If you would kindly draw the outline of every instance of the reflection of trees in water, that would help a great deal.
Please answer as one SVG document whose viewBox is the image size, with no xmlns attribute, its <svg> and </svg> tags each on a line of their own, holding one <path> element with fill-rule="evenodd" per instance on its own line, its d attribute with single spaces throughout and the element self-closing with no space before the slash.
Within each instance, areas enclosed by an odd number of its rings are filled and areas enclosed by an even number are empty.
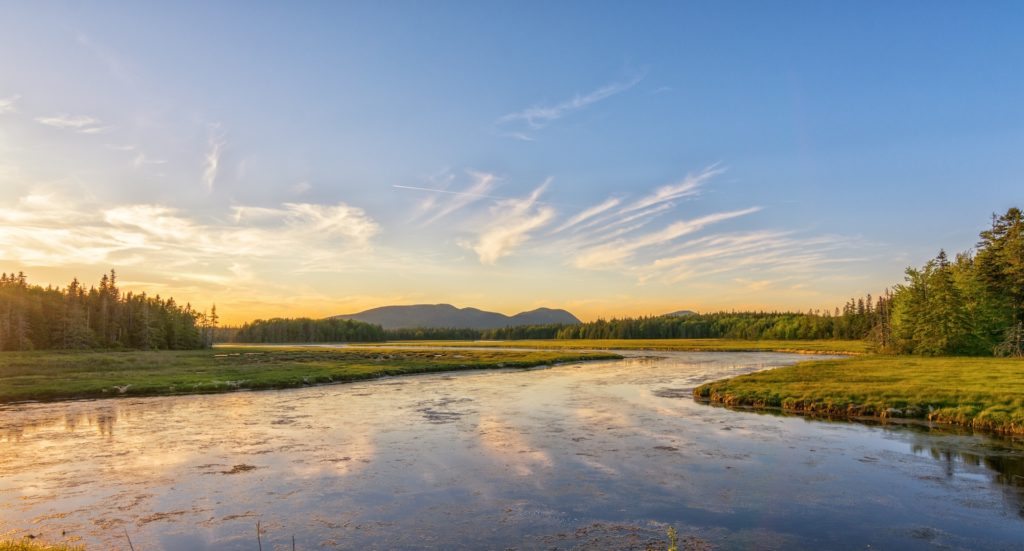
<svg viewBox="0 0 1024 551">
<path fill-rule="evenodd" d="M 140 419 L 150 415 L 164 415 L 175 407 L 171 401 L 124 402 L 106 400 L 98 401 L 49 405 L 45 410 L 14 412 L 0 424 L 0 441 L 19 442 L 40 433 L 61 428 L 67 432 L 76 432 L 80 430 L 96 430 L 100 436 L 110 438 L 114 436 L 114 428 L 118 421 L 129 421 L 135 418 Z"/>
<path fill-rule="evenodd" d="M 113 430 L 118 418 L 118 411 L 113 407 L 105 407 L 91 411 L 87 411 L 65 412 L 63 422 L 65 431 L 70 432 L 74 432 L 83 427 L 95 427 L 98 432 L 101 436 L 112 437 L 114 433 Z"/>
<path fill-rule="evenodd" d="M 8 427 L 4 427 L 3 432 L 3 441 L 10 442 L 20 442 L 22 438 L 24 433 L 24 429 L 20 426 L 12 426 Z"/>
<path fill-rule="evenodd" d="M 7 441 L 18 442 L 26 438 L 50 429 L 61 427 L 67 432 L 75 432 L 80 429 L 94 427 L 101 436 L 111 437 L 118 418 L 118 410 L 112 407 L 105 408 L 89 411 L 73 411 L 21 420 L 3 428 L 3 434 Z"/>
<path fill-rule="evenodd" d="M 1005 452 L 993 451 L 993 455 L 983 455 L 950 447 L 933 445 L 929 446 L 914 444 L 911 449 L 917 454 L 928 454 L 934 459 L 944 463 L 947 477 L 953 477 L 959 464 L 985 468 L 994 472 L 993 480 L 1002 485 L 1012 486 L 1024 490 L 1024 456 L 1018 455 L 1009 455 Z"/>
<path fill-rule="evenodd" d="M 112 408 L 104 408 L 93 411 L 80 412 L 69 412 L 64 415 L 64 427 L 67 432 L 75 432 L 80 428 L 84 429 L 94 427 L 100 435 L 109 437 L 113 436 L 113 430 L 118 418 L 117 412 Z"/>
<path fill-rule="evenodd" d="M 94 419 L 100 434 L 104 436 L 113 436 L 113 429 L 117 419 L 117 414 L 112 408 L 97 412 Z"/>
<path fill-rule="evenodd" d="M 993 442 L 976 441 L 966 443 L 972 447 L 968 448 L 940 440 L 936 441 L 922 435 L 914 438 L 915 442 L 910 446 L 914 454 L 927 455 L 944 464 L 946 479 L 952 479 L 964 466 L 983 468 L 992 474 L 991 481 L 1001 488 L 1009 508 L 1017 510 L 1019 516 L 1024 517 L 1024 450 L 1008 441 L 1003 445 L 993 438 Z"/>
</svg>

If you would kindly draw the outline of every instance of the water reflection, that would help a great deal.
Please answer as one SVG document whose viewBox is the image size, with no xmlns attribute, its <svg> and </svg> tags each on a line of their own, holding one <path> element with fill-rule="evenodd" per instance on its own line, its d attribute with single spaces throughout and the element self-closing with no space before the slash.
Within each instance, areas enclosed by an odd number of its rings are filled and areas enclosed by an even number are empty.
<svg viewBox="0 0 1024 551">
<path fill-rule="evenodd" d="M 732 411 L 693 403 L 689 390 L 704 381 L 804 359 L 770 353 L 664 353 L 655 358 L 636 354 L 625 360 L 533 370 L 430 375 L 285 391 L 24 405 L 0 408 L 0 533 L 67 534 L 102 548 L 121 546 L 126 528 L 138 547 L 174 549 L 251 549 L 253 523 L 259 519 L 268 531 L 263 544 L 289 547 L 292 533 L 301 548 L 385 549 L 392 548 L 643 548 L 662 537 L 665 523 L 680 528 L 694 546 L 704 541 L 721 548 L 838 548 L 1017 547 L 1024 538 L 1021 510 L 1024 469 L 1022 446 L 1016 440 L 899 426 L 865 426 Z"/>
<path fill-rule="evenodd" d="M 875 419 L 862 419 L 858 424 L 878 429 L 899 440 L 909 439 L 909 450 L 916 455 L 930 458 L 942 467 L 946 478 L 953 478 L 966 471 L 992 471 L 991 481 L 996 484 L 1024 488 L 1024 439 L 1018 436 L 993 434 L 981 432 L 976 433 L 971 429 L 962 427 L 929 423 L 924 421 L 900 419 L 889 420 Z M 745 412 L 765 416 L 801 419 L 810 424 L 851 425 L 846 419 L 802 414 L 773 410 L 757 411 L 740 409 Z"/>
<path fill-rule="evenodd" d="M 992 483 L 1006 487 L 1003 492 L 1007 510 L 1015 510 L 1018 517 L 1024 518 L 1024 460 L 1019 450 L 1011 447 L 1015 442 L 1008 440 L 1009 446 L 992 445 L 987 442 L 975 443 L 971 442 L 963 443 L 958 447 L 956 442 L 928 443 L 915 443 L 910 447 L 915 454 L 927 456 L 943 465 L 944 479 L 952 480 L 966 472 L 987 472 Z M 979 446 L 982 451 L 972 451 Z M 968 436 L 962 439 L 971 440 Z"/>
</svg>

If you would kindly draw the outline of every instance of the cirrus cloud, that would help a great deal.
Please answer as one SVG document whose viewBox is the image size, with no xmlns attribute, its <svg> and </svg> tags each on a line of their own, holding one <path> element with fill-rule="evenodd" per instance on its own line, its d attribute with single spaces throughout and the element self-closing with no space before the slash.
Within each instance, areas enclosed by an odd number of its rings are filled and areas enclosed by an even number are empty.
<svg viewBox="0 0 1024 551">
<path fill-rule="evenodd" d="M 16 104 L 20 98 L 20 95 L 15 95 L 4 98 L 0 98 L 0 114 L 8 113 L 16 111 Z"/>
<path fill-rule="evenodd" d="M 361 209 L 347 204 L 286 203 L 274 208 L 238 206 L 232 209 L 234 216 L 227 222 L 196 218 L 178 209 L 159 204 L 132 204 L 98 208 L 94 205 L 76 204 L 52 195 L 35 194 L 23 197 L 14 208 L 0 208 L 0 259 L 38 266 L 57 266 L 75 263 L 114 263 L 123 264 L 152 263 L 162 265 L 197 266 L 256 260 L 284 262 L 300 270 L 307 258 L 333 258 L 370 250 L 372 240 L 380 231 L 379 225 Z"/>
<path fill-rule="evenodd" d="M 37 117 L 35 121 L 43 125 L 63 130 L 67 130 L 85 134 L 97 134 L 107 131 L 109 127 L 103 125 L 101 120 L 93 116 L 83 115 L 56 114 L 56 115 Z"/>
<path fill-rule="evenodd" d="M 478 236 L 475 243 L 470 245 L 482 264 L 492 265 L 528 240 L 531 232 L 548 224 L 555 216 L 555 210 L 549 206 L 538 203 L 539 199 L 549 184 L 550 179 L 526 197 L 518 199 L 504 199 L 498 202 L 490 209 L 491 221 Z"/>
</svg>

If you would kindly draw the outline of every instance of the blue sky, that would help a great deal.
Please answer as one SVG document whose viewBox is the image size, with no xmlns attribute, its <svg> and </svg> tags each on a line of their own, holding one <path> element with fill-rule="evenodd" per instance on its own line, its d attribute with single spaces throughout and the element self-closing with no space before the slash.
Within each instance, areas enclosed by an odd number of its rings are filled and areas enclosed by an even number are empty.
<svg viewBox="0 0 1024 551">
<path fill-rule="evenodd" d="M 584 317 L 752 307 L 808 309 L 840 305 L 849 295 L 878 292 L 939 250 L 969 249 L 991 213 L 1020 203 L 1024 186 L 1024 5 L 1014 2 L 423 3 L 14 3 L 0 21 L 0 257 L 6 269 L 24 269 L 34 280 L 63 285 L 73 274 L 88 280 L 113 265 L 126 285 L 206 303 L 216 301 L 229 321 L 269 315 L 325 315 L 388 303 L 449 302 L 513 312 L 543 305 L 568 308 Z"/>
</svg>

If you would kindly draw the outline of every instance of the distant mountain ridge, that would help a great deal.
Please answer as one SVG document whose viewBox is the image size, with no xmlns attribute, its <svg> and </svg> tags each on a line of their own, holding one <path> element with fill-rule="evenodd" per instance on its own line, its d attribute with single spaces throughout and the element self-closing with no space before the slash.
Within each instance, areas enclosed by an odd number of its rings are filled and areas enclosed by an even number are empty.
<svg viewBox="0 0 1024 551">
<path fill-rule="evenodd" d="M 359 313 L 339 315 L 332 317 L 343 319 L 350 319 L 379 325 L 386 329 L 436 328 L 476 329 L 481 330 L 523 325 L 568 324 L 580 324 L 580 320 L 568 311 L 560 309 L 540 308 L 510 316 L 469 307 L 465 308 L 458 308 L 449 304 L 418 304 L 420 305 L 387 306 L 370 309 Z"/>
</svg>

